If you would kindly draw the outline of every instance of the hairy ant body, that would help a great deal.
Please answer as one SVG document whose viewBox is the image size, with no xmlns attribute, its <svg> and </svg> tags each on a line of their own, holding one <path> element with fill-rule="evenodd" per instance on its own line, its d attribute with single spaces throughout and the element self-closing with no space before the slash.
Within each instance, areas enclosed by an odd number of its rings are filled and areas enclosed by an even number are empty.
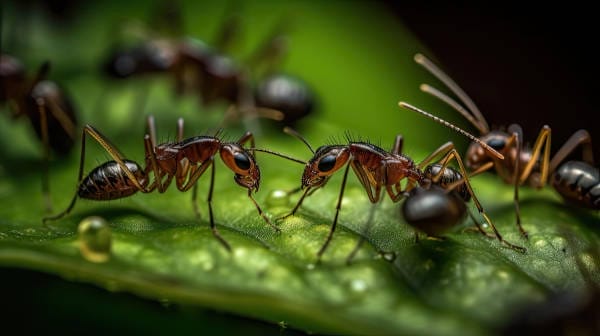
<svg viewBox="0 0 600 336">
<path fill-rule="evenodd" d="M 306 197 L 319 188 L 323 187 L 335 172 L 345 167 L 335 214 L 330 231 L 323 245 L 317 253 L 318 261 L 322 257 L 331 240 L 337 224 L 348 174 L 351 167 L 367 194 L 371 203 L 378 203 L 382 198 L 382 194 L 384 190 L 393 202 L 397 202 L 404 198 L 410 191 L 416 188 L 433 182 L 443 186 L 441 180 L 451 160 L 456 160 L 464 177 L 464 187 L 467 193 L 472 197 L 479 212 L 488 224 L 494 231 L 496 238 L 504 244 L 519 251 L 524 251 L 524 248 L 511 244 L 502 237 L 489 218 L 473 192 L 460 156 L 451 142 L 442 145 L 418 164 L 402 153 L 403 139 L 401 135 L 397 135 L 391 151 L 387 151 L 370 143 L 348 140 L 348 144 L 320 146 L 316 151 L 297 133 L 286 127 L 286 132 L 297 137 L 307 145 L 314 155 L 306 164 L 302 179 L 301 187 L 304 191 L 297 203 L 290 213 L 282 218 L 294 215 L 300 207 Z M 419 112 L 461 133 L 473 140 L 478 141 L 475 137 L 456 127 L 426 112 L 401 101 L 400 107 Z M 438 156 L 443 156 L 439 161 L 441 168 L 432 179 L 428 178 L 422 170 Z M 483 146 L 499 159 L 503 156 L 482 142 Z M 406 181 L 404 188 L 401 181 Z"/>
<path fill-rule="evenodd" d="M 272 71 L 273 66 L 281 56 L 286 48 L 286 39 L 280 34 L 272 34 L 264 45 L 255 52 L 248 62 L 248 66 L 241 65 L 224 52 L 238 29 L 236 21 L 230 20 L 223 23 L 215 43 L 211 46 L 199 40 L 190 38 L 153 39 L 147 40 L 132 48 L 116 50 L 103 65 L 106 73 L 115 78 L 123 79 L 151 74 L 168 74 L 173 78 L 176 94 L 190 93 L 199 95 L 202 105 L 209 106 L 218 102 L 225 102 L 238 106 L 236 110 L 249 116 L 259 116 L 281 121 L 286 124 L 291 124 L 311 113 L 314 107 L 315 96 L 307 83 L 297 77 Z M 267 75 L 252 88 L 251 68 L 258 68 L 258 62 L 267 63 Z"/>
<path fill-rule="evenodd" d="M 19 60 L 6 54 L 0 54 L 0 104 L 7 105 L 12 111 L 12 118 L 28 117 L 37 136 L 41 140 L 43 148 L 43 157 L 42 190 L 44 195 L 47 209 L 51 210 L 51 203 L 49 194 L 48 167 L 50 150 L 59 155 L 64 156 L 70 151 L 74 144 L 75 140 L 77 124 L 76 110 L 70 98 L 63 89 L 59 87 L 57 83 L 45 79 L 50 68 L 49 62 L 43 63 L 34 78 L 27 79 L 25 68 Z"/>
<path fill-rule="evenodd" d="M 73 208 L 78 197 L 95 200 L 111 200 L 130 196 L 138 192 L 149 193 L 155 190 L 163 194 L 174 179 L 178 190 L 184 192 L 193 188 L 192 201 L 196 217 L 201 216 L 196 203 L 197 195 L 197 181 L 210 167 L 210 183 L 207 201 L 208 205 L 210 227 L 213 234 L 227 250 L 231 250 L 230 245 L 219 233 L 215 225 L 212 207 L 212 202 L 215 172 L 214 164 L 215 156 L 219 155 L 224 163 L 234 174 L 235 182 L 248 190 L 248 196 L 252 201 L 261 217 L 278 232 L 279 230 L 266 216 L 252 195 L 253 191 L 258 191 L 260 180 L 260 171 L 253 154 L 253 150 L 244 148 L 243 145 L 248 142 L 254 145 L 253 133 L 247 132 L 236 142 L 225 142 L 216 136 L 197 136 L 183 139 L 183 119 L 178 120 L 177 141 L 157 144 L 155 127 L 153 117 L 147 117 L 148 131 L 144 138 L 145 152 L 145 169 L 133 161 L 129 160 L 98 131 L 92 126 L 86 125 L 83 130 L 80 163 L 77 184 L 77 190 L 71 202 L 65 210 L 54 216 L 44 218 L 43 222 L 59 219 L 68 214 Z M 97 167 L 83 178 L 83 172 L 85 157 L 85 143 L 86 135 L 98 142 L 109 154 L 113 159 Z M 152 172 L 154 180 L 149 177 Z"/>
<path fill-rule="evenodd" d="M 416 63 L 422 66 L 442 82 L 457 96 L 464 106 L 444 93 L 427 84 L 421 84 L 420 89 L 444 102 L 456 110 L 481 132 L 480 141 L 471 143 L 466 154 L 466 164 L 469 169 L 476 170 L 480 172 L 493 168 L 500 177 L 507 183 L 514 185 L 514 203 L 516 218 L 516 223 L 522 235 L 528 237 L 521 224 L 518 190 L 519 186 L 527 182 L 535 188 L 542 188 L 547 182 L 550 174 L 553 187 L 567 201 L 587 208 L 600 209 L 600 181 L 598 169 L 593 167 L 593 157 L 591 137 L 587 131 L 582 129 L 574 133 L 550 160 L 551 130 L 546 124 L 540 132 L 532 148 L 523 144 L 523 133 L 521 127 L 516 124 L 510 125 L 507 132 L 496 130 L 490 130 L 487 122 L 473 101 L 453 80 L 431 61 L 421 54 L 417 54 L 414 58 Z M 583 161 L 572 161 L 559 165 L 579 146 L 581 146 Z M 505 160 L 498 160 L 483 149 L 480 142 L 487 144 L 505 156 Z"/>
</svg>

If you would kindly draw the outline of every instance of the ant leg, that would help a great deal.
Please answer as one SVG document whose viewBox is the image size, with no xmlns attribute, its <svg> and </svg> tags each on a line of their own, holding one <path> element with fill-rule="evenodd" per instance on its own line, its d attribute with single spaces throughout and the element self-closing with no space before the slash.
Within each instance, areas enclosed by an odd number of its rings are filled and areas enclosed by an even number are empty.
<svg viewBox="0 0 600 336">
<path fill-rule="evenodd" d="M 342 200 L 345 187 L 350 166 L 347 165 L 344 173 L 342 183 L 338 200 L 336 207 L 336 211 L 335 216 L 328 235 L 325 242 L 317 253 L 317 263 L 319 263 L 323 254 L 328 246 L 331 240 L 337 224 L 339 213 L 341 209 Z"/>
<path fill-rule="evenodd" d="M 221 236 L 216 227 L 214 220 L 214 216 L 212 206 L 212 199 L 214 187 L 215 171 L 214 165 L 214 161 L 210 161 L 211 171 L 211 175 L 209 189 L 208 197 L 207 201 L 209 210 L 209 215 L 210 227 L 214 237 L 231 253 L 231 248 L 228 242 Z"/>
<path fill-rule="evenodd" d="M 592 147 L 591 137 L 587 130 L 582 129 L 575 132 L 563 145 L 553 157 L 550 163 L 550 172 L 554 172 L 560 163 L 570 154 L 574 151 L 577 146 L 582 146 L 582 156 L 584 161 L 592 165 L 594 163 Z"/>
<path fill-rule="evenodd" d="M 183 141 L 184 135 L 184 119 L 182 118 L 178 118 L 177 123 L 177 141 L 179 142 Z"/>
<path fill-rule="evenodd" d="M 155 148 L 157 141 L 156 131 L 155 120 L 153 115 L 148 115 L 146 119 L 147 123 L 146 124 L 147 129 L 146 130 L 146 134 L 149 135 L 149 138 L 151 142 L 151 148 Z"/>
<path fill-rule="evenodd" d="M 423 170 L 435 157 L 441 154 L 445 155 L 450 152 L 454 149 L 454 144 L 451 142 L 447 142 L 435 150 L 417 165 L 418 170 Z"/>
<path fill-rule="evenodd" d="M 391 151 L 392 154 L 400 154 L 402 153 L 403 145 L 403 136 L 401 135 L 396 135 L 395 141 Z"/>
<path fill-rule="evenodd" d="M 36 104 L 37 104 L 40 117 L 40 125 L 42 137 L 43 149 L 43 160 L 42 183 L 42 192 L 44 199 L 46 211 L 49 212 L 52 210 L 52 206 L 50 193 L 49 180 L 49 159 L 50 154 L 47 116 L 44 99 L 40 98 L 36 98 Z"/>
<path fill-rule="evenodd" d="M 48 212 L 52 210 L 52 205 L 50 193 L 49 178 L 49 171 L 50 149 L 48 127 L 48 118 L 50 113 L 65 132 L 71 139 L 75 139 L 75 130 L 76 126 L 67 113 L 52 99 L 47 100 L 41 97 L 39 97 L 34 99 L 40 116 L 40 127 L 42 136 L 44 163 L 43 161 L 42 184 L 42 191 L 45 202 L 45 207 Z"/>
<path fill-rule="evenodd" d="M 514 124 L 509 126 L 508 131 L 512 134 L 509 142 L 512 138 L 515 143 L 516 149 L 516 157 L 515 164 L 513 170 L 513 188 L 514 186 L 513 199 L 517 226 L 522 236 L 528 239 L 528 234 L 522 226 L 521 221 L 520 211 L 519 196 L 519 191 L 520 183 L 519 176 L 521 156 L 523 143 L 522 144 L 523 134 L 522 129 L 518 124 Z M 535 162 L 534 160 L 529 162 Z"/>
<path fill-rule="evenodd" d="M 365 168 L 353 160 L 350 164 L 352 167 L 363 187 L 367 193 L 371 203 L 376 203 L 380 200 L 381 196 L 381 184 L 376 185 L 374 191 L 369 180 L 369 173 L 364 169 Z M 386 169 L 382 166 L 380 169 L 379 174 L 383 175 L 386 173 L 382 170 Z M 376 177 L 375 180 L 380 182 L 381 178 Z"/>
<path fill-rule="evenodd" d="M 277 218 L 277 220 L 282 220 L 294 215 L 300 207 L 307 195 L 308 195 L 312 194 L 311 190 L 313 191 L 318 189 L 319 188 L 314 188 L 308 187 L 306 189 L 297 203 L 290 213 L 281 217 Z"/>
<path fill-rule="evenodd" d="M 255 206 L 258 212 L 259 216 L 260 216 L 277 232 L 281 232 L 280 228 L 274 225 L 264 213 L 263 211 L 255 199 L 253 198 L 251 189 L 248 189 L 248 197 L 251 199 Z"/>
<path fill-rule="evenodd" d="M 519 178 L 519 184 L 522 184 L 530 175 L 532 170 L 537 163 L 543 145 L 543 154 L 542 161 L 540 164 L 540 169 L 541 175 L 538 182 L 536 180 L 536 187 L 541 188 L 546 184 L 548 176 L 550 156 L 551 130 L 549 126 L 545 125 L 540 132 L 532 149 L 531 157 L 524 167 Z M 510 126 L 514 128 L 513 125 Z"/>
<path fill-rule="evenodd" d="M 504 239 L 499 232 L 484 210 L 481 204 L 474 193 L 469 180 L 468 175 L 464 166 L 462 159 L 457 151 L 452 147 L 450 150 L 444 157 L 441 161 L 443 171 L 449 163 L 451 159 L 455 159 L 458 163 L 461 174 L 463 174 L 465 180 L 465 184 L 470 195 L 480 214 L 485 220 L 488 225 L 492 228 L 497 239 L 508 247 L 523 253 L 525 253 L 526 249 L 520 246 L 512 244 Z"/>
</svg>

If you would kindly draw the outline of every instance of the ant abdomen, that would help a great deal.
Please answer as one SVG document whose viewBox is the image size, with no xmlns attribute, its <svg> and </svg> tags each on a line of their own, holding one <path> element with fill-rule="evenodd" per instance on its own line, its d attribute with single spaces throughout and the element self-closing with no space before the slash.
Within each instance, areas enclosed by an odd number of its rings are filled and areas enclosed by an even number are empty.
<svg viewBox="0 0 600 336">
<path fill-rule="evenodd" d="M 440 236 L 458 223 L 465 217 L 466 211 L 466 206 L 464 201 L 458 193 L 453 191 L 449 192 L 436 185 L 432 185 L 430 188 L 416 187 L 410 191 L 409 195 L 404 202 L 402 206 L 402 211 L 403 217 L 408 224 L 430 236 Z"/>
<path fill-rule="evenodd" d="M 96 200 L 113 200 L 133 195 L 139 190 L 129 178 L 125 172 L 116 161 L 109 161 L 93 169 L 81 182 L 78 189 L 78 196 L 82 198 Z M 146 174 L 136 162 L 129 160 L 123 160 L 123 162 L 132 173 L 140 184 L 145 187 L 147 184 Z"/>
<path fill-rule="evenodd" d="M 313 111 L 315 104 L 315 96 L 308 84 L 299 78 L 293 76 L 282 74 L 274 74 L 261 81 L 255 91 L 256 102 L 258 106 L 265 107 L 281 111 L 284 115 L 283 123 L 292 124 L 298 120 L 308 115 Z"/>
<path fill-rule="evenodd" d="M 556 170 L 552 176 L 552 184 L 566 201 L 577 205 L 583 207 L 600 210 L 600 174 L 598 169 L 583 161 L 570 161 L 563 164 Z"/>
<path fill-rule="evenodd" d="M 453 183 L 463 179 L 462 173 L 451 167 L 446 167 L 440 177 L 438 181 L 434 183 L 436 185 L 444 189 L 446 189 Z M 426 179 L 432 180 L 436 175 L 440 174 L 440 170 L 442 169 L 442 164 L 433 164 L 426 167 L 423 173 Z M 454 188 L 453 191 L 457 193 L 467 203 L 471 198 L 471 196 L 466 185 L 467 184 L 462 183 Z"/>
</svg>

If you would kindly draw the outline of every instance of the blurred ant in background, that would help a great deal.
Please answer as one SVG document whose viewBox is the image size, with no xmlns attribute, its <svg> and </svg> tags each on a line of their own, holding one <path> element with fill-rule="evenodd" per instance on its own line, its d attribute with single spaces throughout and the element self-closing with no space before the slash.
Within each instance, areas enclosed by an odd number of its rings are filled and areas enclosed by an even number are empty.
<svg viewBox="0 0 600 336">
<path fill-rule="evenodd" d="M 46 79 L 51 64 L 47 61 L 42 64 L 33 78 L 27 78 L 25 67 L 17 58 L 4 54 L 1 46 L 2 34 L 2 23 L 0 19 L 0 105 L 6 105 L 11 112 L 11 116 L 16 119 L 24 117 L 28 118 L 37 136 L 42 143 L 43 157 L 42 190 L 45 200 L 45 206 L 47 210 L 52 210 L 49 187 L 48 168 L 51 149 L 58 156 L 64 156 L 68 154 L 75 142 L 78 123 L 76 110 L 71 99 L 64 90 L 55 82 Z"/>
<path fill-rule="evenodd" d="M 509 125 L 508 132 L 497 130 L 491 130 L 482 114 L 470 97 L 446 74 L 437 66 L 423 55 L 417 54 L 414 58 L 415 62 L 422 66 L 442 82 L 459 98 L 463 105 L 444 93 L 429 85 L 425 84 L 420 85 L 421 90 L 443 101 L 457 111 L 475 127 L 481 132 L 480 140 L 504 155 L 505 159 L 501 160 L 489 155 L 478 142 L 471 143 L 466 153 L 466 163 L 468 168 L 480 172 L 494 168 L 498 175 L 507 183 L 514 185 L 514 202 L 516 217 L 516 223 L 523 236 L 529 237 L 521 224 L 518 188 L 527 181 L 532 187 L 541 188 L 547 183 L 550 173 L 552 185 L 559 194 L 569 203 L 596 210 L 600 209 L 600 177 L 599 170 L 593 166 L 593 157 L 591 137 L 587 131 L 582 129 L 573 134 L 550 160 L 551 130 L 549 126 L 545 125 L 540 132 L 533 146 L 524 146 L 523 132 L 520 126 L 516 124 Z M 582 150 L 583 161 L 569 161 L 561 165 L 561 163 L 580 146 Z"/>
<path fill-rule="evenodd" d="M 210 106 L 216 103 L 228 103 L 235 107 L 228 112 L 226 120 L 239 118 L 239 113 L 244 117 L 263 117 L 280 121 L 288 126 L 311 113 L 315 104 L 315 96 L 307 84 L 297 77 L 273 71 L 287 49 L 287 39 L 281 32 L 285 30 L 282 24 L 278 25 L 246 62 L 239 64 L 227 52 L 239 30 L 239 16 L 231 15 L 223 21 L 212 46 L 200 40 L 187 37 L 183 39 L 182 19 L 179 4 L 168 3 L 161 6 L 158 25 L 168 26 L 175 37 L 167 38 L 143 38 L 141 42 L 132 47 L 121 47 L 112 52 L 104 63 L 104 71 L 113 78 L 122 79 L 140 77 L 151 74 L 172 76 L 176 94 L 189 94 L 198 95 L 203 106 Z M 259 81 L 254 86 L 252 75 L 258 72 L 260 67 L 265 68 Z"/>
</svg>

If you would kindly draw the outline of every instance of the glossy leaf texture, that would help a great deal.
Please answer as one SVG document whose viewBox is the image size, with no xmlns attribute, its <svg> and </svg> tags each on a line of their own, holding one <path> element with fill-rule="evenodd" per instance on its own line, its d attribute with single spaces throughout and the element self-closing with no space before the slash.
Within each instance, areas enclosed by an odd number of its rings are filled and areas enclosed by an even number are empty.
<svg viewBox="0 0 600 336">
<path fill-rule="evenodd" d="M 323 188 L 309 197 L 297 215 L 277 222 L 282 233 L 275 232 L 258 215 L 245 190 L 234 184 L 231 171 L 217 161 L 213 207 L 218 228 L 234 249 L 229 254 L 212 235 L 208 225 L 206 201 L 209 173 L 199 179 L 201 219 L 195 219 L 189 193 L 180 193 L 172 186 L 165 194 L 136 195 L 126 199 L 106 202 L 78 201 L 71 215 L 45 226 L 40 221 L 45 214 L 40 189 L 40 147 L 26 121 L 9 119 L 4 112 L 0 124 L 0 204 L 0 265 L 40 271 L 105 289 L 107 298 L 115 291 L 131 293 L 150 300 L 206 308 L 284 325 L 307 332 L 345 334 L 391 334 L 480 335 L 499 330 L 529 306 L 543 304 L 564 293 L 578 295 L 600 285 L 598 213 L 567 207 L 550 187 L 538 191 L 525 188 L 521 191 L 523 225 L 529 232 L 529 241 L 520 236 L 514 223 L 512 188 L 490 173 L 475 178 L 473 184 L 486 210 L 506 239 L 528 249 L 523 255 L 473 230 L 468 220 L 442 239 L 421 237 L 416 243 L 414 232 L 401 218 L 399 205 L 385 199 L 374 211 L 373 225 L 366 230 L 371 204 L 356 178 L 350 172 L 337 231 L 322 263 L 316 264 L 316 253 L 324 241 L 332 221 L 340 189 L 341 171 Z M 290 50 L 283 67 L 312 84 L 319 97 L 319 111 L 297 125 L 313 146 L 345 140 L 346 130 L 356 139 L 368 139 L 389 149 L 396 133 L 405 135 L 405 152 L 417 162 L 445 141 L 452 140 L 462 149 L 466 141 L 459 135 L 396 106 L 403 99 L 455 122 L 461 117 L 418 91 L 419 83 L 433 80 L 412 61 L 413 54 L 424 49 L 381 5 L 357 2 L 309 3 L 248 2 L 240 9 L 245 27 L 242 42 L 233 50 L 242 60 L 278 20 L 293 11 Z M 40 52 L 55 60 L 56 77 L 63 79 L 82 109 L 82 119 L 98 128 L 131 159 L 143 163 L 144 114 L 156 115 L 160 139 L 173 139 L 176 117 L 185 116 L 187 137 L 218 126 L 224 105 L 207 111 L 198 106 L 196 97 L 174 97 L 171 83 L 164 79 L 139 80 L 124 84 L 107 81 L 94 72 L 111 40 L 105 24 L 129 13 L 138 18 L 148 11 L 133 3 L 122 9 L 117 2 L 87 9 L 71 24 L 81 27 L 75 31 L 46 31 L 31 41 Z M 263 153 L 257 154 L 263 180 L 256 198 L 272 220 L 289 212 L 300 194 L 279 198 L 275 192 L 299 187 L 303 166 Z M 102 216 L 111 228 L 111 248 L 107 263 L 91 262 L 80 253 L 79 222 L 90 216 Z M 77 147 L 68 158 L 53 159 L 50 168 L 54 212 L 64 209 L 74 193 L 79 157 Z M 222 4 L 183 4 L 186 29 L 199 36 L 211 36 L 225 8 Z M 303 144 L 261 121 L 256 147 L 269 148 L 307 161 L 311 154 Z M 94 143 L 89 141 L 85 172 L 110 158 Z M 361 235 L 367 238 L 351 265 L 344 262 Z M 227 139 L 235 140 L 244 132 L 244 125 L 234 125 L 225 129 Z M 52 45 L 77 44 L 82 50 L 73 54 L 58 52 Z M 148 91 L 142 112 L 137 109 L 142 88 Z M 50 24 L 35 19 L 32 31 Z M 37 58 L 27 53 L 28 63 L 36 64 Z"/>
</svg>

